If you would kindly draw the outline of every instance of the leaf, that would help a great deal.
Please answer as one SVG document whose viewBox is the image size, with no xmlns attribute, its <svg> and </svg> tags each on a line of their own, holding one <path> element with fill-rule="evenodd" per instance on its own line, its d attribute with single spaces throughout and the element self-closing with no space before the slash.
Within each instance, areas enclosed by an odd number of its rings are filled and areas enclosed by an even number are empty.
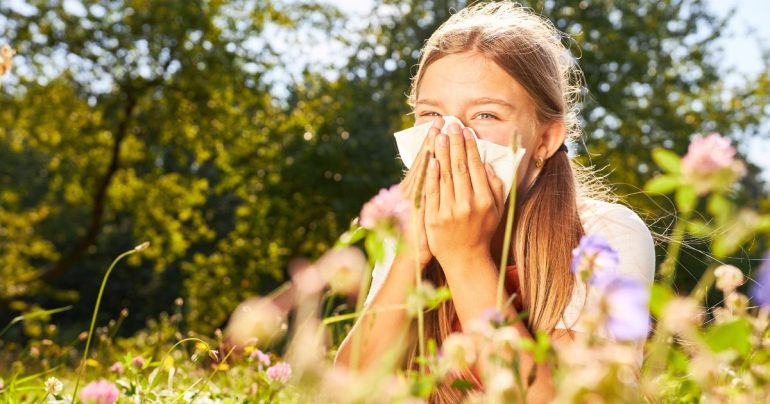
<svg viewBox="0 0 770 404">
<path fill-rule="evenodd" d="M 681 161 L 681 157 L 675 153 L 671 151 L 666 149 L 657 148 L 652 151 L 652 157 L 655 162 L 666 172 L 670 174 L 680 174 Z"/>
<path fill-rule="evenodd" d="M 683 213 L 688 213 L 692 211 L 697 201 L 697 195 L 693 187 L 689 186 L 684 186 L 677 189 L 675 196 L 675 201 L 678 209 Z"/>
<path fill-rule="evenodd" d="M 707 206 L 706 207 L 707 211 L 715 217 L 719 225 L 725 225 L 733 209 L 733 205 L 722 194 L 716 193 L 708 198 Z"/>
<path fill-rule="evenodd" d="M 367 229 L 362 227 L 358 227 L 347 231 L 340 236 L 335 246 L 349 246 L 354 244 L 364 238 L 368 234 Z"/>
<path fill-rule="evenodd" d="M 762 215 L 758 220 L 755 227 L 755 231 L 758 232 L 770 232 L 770 215 Z"/>
<path fill-rule="evenodd" d="M 750 346 L 751 325 L 746 318 L 740 318 L 734 321 L 717 325 L 707 330 L 704 334 L 704 340 L 712 351 L 718 353 L 733 349 L 738 352 L 742 357 L 749 353 Z"/>
<path fill-rule="evenodd" d="M 385 249 L 382 240 L 373 232 L 368 232 L 365 239 L 365 248 L 371 264 L 380 262 L 384 259 Z"/>
<path fill-rule="evenodd" d="M 645 184 L 644 188 L 645 192 L 657 194 L 667 194 L 673 192 L 680 184 L 680 179 L 672 175 L 660 175 L 653 178 Z"/>
<path fill-rule="evenodd" d="M 731 254 L 737 250 L 740 244 L 741 240 L 737 240 L 729 234 L 725 234 L 715 238 L 712 242 L 711 246 L 712 252 L 714 256 L 719 258 L 723 258 Z"/>
<path fill-rule="evenodd" d="M 426 308 L 431 309 L 435 309 L 443 302 L 451 299 L 451 292 L 448 287 L 444 286 L 439 288 L 435 290 L 435 292 L 432 296 L 428 296 L 426 303 L 425 301 Z"/>
<path fill-rule="evenodd" d="M 667 286 L 663 284 L 658 283 L 654 283 L 651 288 L 650 303 L 650 311 L 652 315 L 656 317 L 660 317 L 663 309 L 666 305 L 673 297 L 673 293 L 671 289 Z"/>
<path fill-rule="evenodd" d="M 467 380 L 463 379 L 456 379 L 451 383 L 451 387 L 454 388 L 462 390 L 469 390 L 475 387 L 475 385 Z"/>
<path fill-rule="evenodd" d="M 698 237 L 706 237 L 710 235 L 714 230 L 707 224 L 701 221 L 695 220 L 687 224 L 687 229 L 688 233 Z"/>
</svg>

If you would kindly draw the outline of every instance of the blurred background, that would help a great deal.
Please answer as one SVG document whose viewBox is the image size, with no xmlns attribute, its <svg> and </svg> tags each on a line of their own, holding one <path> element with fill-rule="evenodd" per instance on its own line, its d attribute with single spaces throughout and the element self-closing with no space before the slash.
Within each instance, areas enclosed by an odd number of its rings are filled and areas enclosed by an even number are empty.
<svg viewBox="0 0 770 404">
<path fill-rule="evenodd" d="M 185 0 L 0 0 L 0 42 L 16 49 L 13 69 L 0 80 L 0 325 L 35 307 L 75 306 L 55 318 L 65 339 L 85 330 L 103 274 L 115 256 L 147 240 L 152 247 L 117 267 L 106 288 L 100 319 L 116 318 L 123 308 L 130 310 L 121 332 L 130 334 L 163 311 L 173 311 L 176 297 L 184 298 L 184 327 L 206 334 L 223 325 L 234 306 L 249 296 L 267 293 L 287 278 L 286 267 L 292 257 L 317 257 L 331 246 L 377 189 L 398 182 L 402 172 L 391 133 L 413 124 L 405 98 L 422 43 L 438 25 L 468 2 L 444 0 L 255 1 Z M 579 162 L 596 167 L 622 201 L 637 210 L 659 237 L 660 252 L 675 216 L 672 200 L 644 195 L 640 187 L 657 172 L 649 152 L 659 146 L 684 154 L 692 134 L 719 131 L 733 138 L 750 168 L 734 195 L 742 204 L 767 213 L 770 172 L 770 50 L 767 1 L 632 0 L 524 1 L 572 37 L 566 43 L 585 73 L 585 97 L 582 105 L 583 143 L 570 147 Z M 709 262 L 705 242 L 687 239 L 676 283 L 679 290 L 689 290 Z M 729 260 L 749 274 L 769 241 L 760 238 Z M 35 337 L 40 330 L 29 324 L 8 333 L 11 338 Z"/>
</svg>

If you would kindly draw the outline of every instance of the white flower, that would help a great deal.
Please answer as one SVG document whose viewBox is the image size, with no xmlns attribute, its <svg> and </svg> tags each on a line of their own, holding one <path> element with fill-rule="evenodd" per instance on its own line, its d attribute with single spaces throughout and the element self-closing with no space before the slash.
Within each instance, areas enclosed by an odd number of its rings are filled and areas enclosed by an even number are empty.
<svg viewBox="0 0 770 404">
<path fill-rule="evenodd" d="M 365 272 L 369 270 L 368 262 L 361 250 L 355 247 L 334 248 L 325 254 L 317 261 L 316 266 L 319 272 L 328 283 L 333 292 L 343 295 L 348 295 L 356 293 L 360 287 L 361 280 Z"/>
<path fill-rule="evenodd" d="M 700 318 L 702 312 L 696 301 L 688 298 L 676 297 L 667 303 L 663 309 L 662 317 L 660 321 L 661 326 L 671 332 L 676 333 L 682 333 L 693 327 Z"/>
<path fill-rule="evenodd" d="M 493 396 L 503 395 L 513 390 L 515 386 L 515 381 L 513 373 L 509 369 L 499 368 L 491 375 L 487 384 L 488 392 Z"/>
<path fill-rule="evenodd" d="M 54 396 L 59 394 L 63 390 L 63 386 L 62 382 L 55 377 L 49 377 L 45 383 L 46 393 Z"/>
<path fill-rule="evenodd" d="M 492 338 L 496 349 L 502 349 L 507 351 L 511 351 L 515 350 L 519 348 L 519 344 L 521 337 L 520 333 L 512 326 L 506 326 L 495 330 Z"/>
<path fill-rule="evenodd" d="M 721 265 L 715 269 L 714 274 L 716 278 L 716 287 L 726 294 L 733 292 L 736 288 L 744 283 L 744 275 L 740 269 L 731 265 Z"/>
<path fill-rule="evenodd" d="M 476 351 L 474 343 L 471 337 L 467 335 L 459 333 L 451 333 L 444 341 L 442 346 L 443 360 L 450 369 L 463 369 L 468 367 L 476 361 Z"/>
<path fill-rule="evenodd" d="M 267 343 L 283 335 L 284 331 L 282 325 L 287 313 L 268 298 L 254 297 L 242 302 L 234 311 L 227 326 L 225 333 L 228 338 L 235 344 L 239 346 L 246 346 L 247 342 L 255 338 L 259 341 Z"/>
</svg>

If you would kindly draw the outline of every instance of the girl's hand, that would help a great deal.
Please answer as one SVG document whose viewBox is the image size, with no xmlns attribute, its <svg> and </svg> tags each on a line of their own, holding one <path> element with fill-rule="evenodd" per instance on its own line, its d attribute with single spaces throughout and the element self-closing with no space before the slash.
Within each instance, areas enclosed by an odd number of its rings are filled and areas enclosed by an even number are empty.
<svg viewBox="0 0 770 404">
<path fill-rule="evenodd" d="M 452 124 L 449 128 L 449 134 L 439 134 L 435 136 L 435 158 L 430 161 L 426 183 L 426 206 L 425 221 L 429 248 L 444 268 L 466 268 L 477 258 L 489 258 L 491 239 L 500 222 L 504 210 L 503 183 L 494 173 L 490 165 L 482 163 L 476 142 L 471 131 Z"/>
<path fill-rule="evenodd" d="M 433 159 L 434 138 L 439 134 L 444 124 L 443 118 L 438 117 L 431 127 L 411 168 L 407 173 L 400 185 L 401 190 L 412 205 L 418 197 L 420 200 L 420 207 L 417 213 L 416 222 L 412 222 L 404 237 L 407 245 L 404 256 L 409 259 L 417 260 L 421 267 L 425 267 L 433 257 L 427 241 L 425 226 L 425 189 L 428 163 Z M 411 226 L 417 226 L 417 240 L 415 241 L 415 231 Z"/>
</svg>

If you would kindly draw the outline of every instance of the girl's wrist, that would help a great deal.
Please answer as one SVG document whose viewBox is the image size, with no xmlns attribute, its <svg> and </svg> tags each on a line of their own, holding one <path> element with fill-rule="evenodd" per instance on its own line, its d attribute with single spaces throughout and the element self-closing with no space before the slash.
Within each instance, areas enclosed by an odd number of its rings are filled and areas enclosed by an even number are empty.
<svg viewBox="0 0 770 404">
<path fill-rule="evenodd" d="M 495 266 L 488 248 L 479 248 L 472 250 L 465 250 L 459 251 L 437 258 L 442 267 L 446 271 L 459 271 L 461 272 L 472 271 L 476 268 L 492 265 Z"/>
</svg>

